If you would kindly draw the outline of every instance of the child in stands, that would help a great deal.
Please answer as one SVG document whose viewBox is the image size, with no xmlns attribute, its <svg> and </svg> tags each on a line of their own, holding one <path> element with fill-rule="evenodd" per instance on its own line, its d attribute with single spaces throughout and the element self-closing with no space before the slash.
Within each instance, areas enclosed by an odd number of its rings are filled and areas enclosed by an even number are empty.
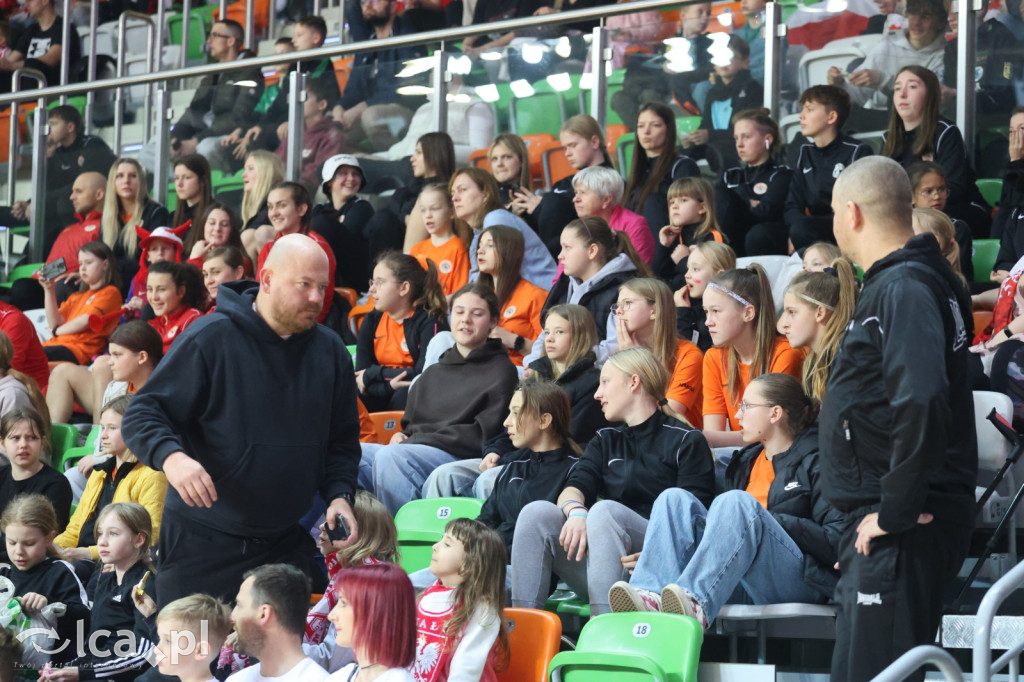
<svg viewBox="0 0 1024 682">
<path fill-rule="evenodd" d="M 659 239 L 652 270 L 675 290 L 684 284 L 688 257 L 692 247 L 702 242 L 709 241 L 722 243 L 726 240 L 719 227 L 715 212 L 714 186 L 704 178 L 682 178 L 673 182 L 668 191 L 669 224 L 661 228 L 658 235 Z"/>
<path fill-rule="evenodd" d="M 138 226 L 136 229 L 140 238 L 140 268 L 130 284 L 126 309 L 132 312 L 126 312 L 126 318 L 133 319 L 140 317 L 146 320 L 151 319 L 150 311 L 146 309 L 148 302 L 146 286 L 149 266 L 156 263 L 167 261 L 178 263 L 182 261 L 183 246 L 182 237 L 192 225 L 187 223 L 175 228 L 158 227 L 150 232 Z"/>
<path fill-rule="evenodd" d="M 84 365 L 92 361 L 93 356 L 102 351 L 110 334 L 117 325 L 116 317 L 111 319 L 97 332 L 91 331 L 88 318 L 92 315 L 102 316 L 116 311 L 122 307 L 119 275 L 116 261 L 112 252 L 103 242 L 94 241 L 84 244 L 79 250 L 79 275 L 82 283 L 80 291 L 72 295 L 58 307 L 54 290 L 55 280 L 40 280 L 44 293 L 47 326 L 52 330 L 52 337 L 43 344 L 47 357 L 51 361 L 69 362 Z"/>
<path fill-rule="evenodd" d="M 792 348 L 776 330 L 776 314 L 769 281 L 763 268 L 755 263 L 746 268 L 727 271 L 715 276 L 704 293 L 703 303 L 707 316 L 707 325 L 714 344 L 705 354 L 703 374 L 704 396 L 704 433 L 712 447 L 735 446 L 743 445 L 735 416 L 746 386 L 756 376 L 772 372 L 784 372 L 800 378 L 805 351 Z"/>
<path fill-rule="evenodd" d="M 31 617 L 38 616 L 48 604 L 60 602 L 67 607 L 65 613 L 56 619 L 55 627 L 60 641 L 75 640 L 77 623 L 81 621 L 88 625 L 90 615 L 88 595 L 69 563 L 60 559 L 59 552 L 51 545 L 58 532 L 58 520 L 52 504 L 46 497 L 38 494 L 22 494 L 7 503 L 0 518 L 0 529 L 4 534 L 9 565 L 0 567 L 0 575 L 11 580 L 23 611 Z M 50 655 L 53 663 L 67 663 L 76 656 L 75 646 L 68 646 Z"/>
<path fill-rule="evenodd" d="M 469 282 L 470 260 L 468 246 L 472 240 L 472 231 L 465 222 L 455 219 L 451 196 L 445 185 L 436 183 L 425 186 L 421 192 L 417 203 L 424 225 L 429 237 L 413 246 L 409 252 L 413 257 L 423 256 L 432 260 L 437 264 L 438 274 L 445 296 L 449 296 Z"/>
<path fill-rule="evenodd" d="M 210 301 L 213 304 L 207 314 L 211 313 L 215 309 L 218 287 L 222 284 L 243 279 L 245 275 L 246 260 L 241 250 L 233 246 L 216 246 L 205 254 L 203 261 L 201 272 L 206 290 Z"/>
<path fill-rule="evenodd" d="M 522 366 L 524 349 L 531 348 L 540 334 L 540 320 L 541 310 L 548 295 L 547 291 L 532 284 L 520 275 L 525 246 L 522 233 L 515 229 L 500 224 L 485 229 L 479 237 L 476 256 L 480 282 L 495 289 L 501 313 L 498 325 L 492 335 L 499 339 L 508 351 L 511 359 L 516 366 Z"/>
<path fill-rule="evenodd" d="M 416 607 L 417 635 L 416 659 L 412 669 L 416 682 L 432 682 L 445 679 L 461 679 L 493 682 L 508 656 L 508 633 L 502 613 L 504 607 L 506 554 L 500 535 L 477 520 L 454 519 L 447 524 L 443 538 L 434 547 L 429 569 L 439 580 L 422 594 Z"/>
<path fill-rule="evenodd" d="M 49 459 L 49 422 L 42 415 L 31 408 L 18 408 L 9 412 L 0 419 L 0 437 L 7 462 L 0 470 L 0 510 L 17 496 L 26 493 L 39 493 L 51 502 L 56 514 L 58 531 L 63 531 L 68 524 L 72 495 L 70 483 L 43 460 L 42 453 Z"/>
<path fill-rule="evenodd" d="M 164 606 L 156 619 L 157 647 L 163 656 L 157 666 L 160 673 L 167 676 L 175 676 L 183 682 L 212 682 L 211 662 L 216 660 L 220 648 L 232 628 L 229 607 L 212 597 L 202 594 L 195 594 L 174 601 Z M 132 597 L 141 610 L 146 602 L 136 592 Z M 189 649 L 189 641 L 185 633 L 192 633 L 194 646 Z"/>
<path fill-rule="evenodd" d="M 203 230 L 200 236 L 194 243 L 188 253 L 188 263 L 201 269 L 206 256 L 211 250 L 223 246 L 231 246 L 236 248 L 245 255 L 240 236 L 240 218 L 230 206 L 221 202 L 213 202 L 208 207 L 205 212 L 198 220 Z M 251 274 L 252 270 L 251 263 L 245 258 L 245 274 Z"/>
<path fill-rule="evenodd" d="M 832 362 L 853 313 L 858 290 L 852 264 L 847 259 L 839 258 L 830 263 L 831 272 L 801 272 L 794 277 L 785 294 L 783 312 L 778 324 L 779 331 L 784 334 L 792 348 L 807 347 L 809 351 L 803 366 L 803 388 L 806 393 L 819 401 L 823 400 Z"/>
<path fill-rule="evenodd" d="M 367 314 L 359 330 L 355 363 L 357 385 L 361 398 L 371 412 L 405 409 L 411 381 L 423 371 L 427 345 L 436 334 L 447 329 L 447 306 L 434 261 L 391 251 L 382 254 L 374 269 L 370 289 L 375 309 Z"/>
<path fill-rule="evenodd" d="M 193 266 L 169 261 L 157 263 L 150 267 L 147 279 L 147 297 L 156 317 L 148 322 L 160 334 L 166 354 L 175 338 L 193 322 L 201 317 L 205 308 L 207 294 L 200 274 Z"/>
<path fill-rule="evenodd" d="M 709 282 L 719 273 L 736 268 L 736 255 L 732 248 L 726 244 L 718 242 L 704 242 L 690 246 L 685 277 L 685 284 L 674 292 L 674 300 L 676 307 L 676 328 L 680 337 L 691 341 L 704 353 L 713 345 L 706 321 L 706 313 L 703 306 L 702 298 Z"/>
<path fill-rule="evenodd" d="M 807 272 L 820 272 L 827 268 L 837 258 L 843 257 L 837 245 L 829 242 L 816 242 L 805 249 L 802 259 L 803 270 Z"/>
<path fill-rule="evenodd" d="M 620 350 L 632 347 L 645 347 L 652 351 L 670 375 L 666 396 L 670 408 L 682 416 L 691 425 L 697 428 L 702 427 L 702 376 L 703 354 L 695 345 L 684 339 L 677 338 L 673 315 L 674 308 L 671 290 L 663 281 L 651 278 L 638 278 L 626 282 L 619 288 L 618 302 L 611 307 L 616 317 L 617 345 Z"/>
</svg>

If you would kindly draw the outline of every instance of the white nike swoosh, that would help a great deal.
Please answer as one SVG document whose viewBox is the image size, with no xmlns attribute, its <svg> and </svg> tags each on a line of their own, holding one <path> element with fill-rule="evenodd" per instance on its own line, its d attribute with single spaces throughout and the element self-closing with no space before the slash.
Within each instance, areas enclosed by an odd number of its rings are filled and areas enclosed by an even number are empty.
<svg viewBox="0 0 1024 682">
<path fill-rule="evenodd" d="M 801 171 L 805 174 L 806 174 L 812 171 L 814 169 L 812 168 L 805 168 Z"/>
</svg>

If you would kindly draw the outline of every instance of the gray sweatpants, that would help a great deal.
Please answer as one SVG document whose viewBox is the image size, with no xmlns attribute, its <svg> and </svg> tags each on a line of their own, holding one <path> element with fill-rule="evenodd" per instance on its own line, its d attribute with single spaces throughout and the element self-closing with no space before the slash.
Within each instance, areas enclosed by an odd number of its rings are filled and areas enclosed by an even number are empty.
<svg viewBox="0 0 1024 682">
<path fill-rule="evenodd" d="M 603 500 L 591 507 L 587 520 L 587 554 L 582 562 L 569 558 L 559 543 L 559 535 L 566 518 L 555 504 L 544 501 L 529 503 L 521 512 L 516 524 L 512 550 L 512 607 L 543 609 L 550 592 L 552 573 L 560 577 L 582 598 L 589 599 L 592 617 L 609 612 L 608 592 L 614 582 L 628 579 L 628 573 L 621 563 L 621 557 L 641 551 L 648 520 L 618 502 Z"/>
</svg>

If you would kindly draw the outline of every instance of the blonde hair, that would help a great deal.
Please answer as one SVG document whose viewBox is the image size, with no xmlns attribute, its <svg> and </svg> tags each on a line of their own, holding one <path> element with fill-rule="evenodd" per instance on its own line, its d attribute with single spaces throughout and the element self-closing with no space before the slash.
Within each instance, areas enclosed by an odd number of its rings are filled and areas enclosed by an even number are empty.
<svg viewBox="0 0 1024 682">
<path fill-rule="evenodd" d="M 103 413 L 110 411 L 123 417 L 135 394 L 126 394 L 113 398 L 103 405 L 100 412 L 101 418 Z M 127 448 L 122 458 L 126 462 L 138 462 L 137 457 Z"/>
<path fill-rule="evenodd" d="M 831 262 L 830 267 L 835 272 L 800 272 L 794 277 L 787 290 L 801 300 L 804 305 L 814 307 L 823 305 L 831 309 L 831 315 L 823 326 L 824 330 L 817 348 L 812 347 L 803 364 L 802 382 L 804 391 L 820 402 L 824 397 L 831 367 L 849 321 L 852 317 L 856 303 L 857 285 L 852 263 L 844 258 L 837 258 Z"/>
<path fill-rule="evenodd" d="M 627 289 L 637 294 L 654 307 L 653 331 L 650 349 L 670 374 L 674 371 L 677 342 L 675 306 L 671 289 L 664 281 L 652 278 L 634 278 L 620 285 L 619 290 Z"/>
<path fill-rule="evenodd" d="M 836 259 L 842 257 L 842 253 L 837 245 L 829 242 L 821 241 L 812 244 L 804 250 L 804 258 L 808 252 L 813 250 L 818 252 L 822 256 L 824 260 L 830 263 Z"/>
<path fill-rule="evenodd" d="M 136 562 L 141 561 L 154 575 L 157 571 L 148 557 L 153 538 L 153 529 L 152 520 L 148 511 L 140 504 L 136 502 L 115 502 L 107 505 L 97 514 L 95 526 L 99 527 L 105 517 L 114 516 L 125 526 L 132 535 L 143 535 L 144 541 L 137 553 Z"/>
<path fill-rule="evenodd" d="M 595 136 L 599 139 L 601 152 L 605 163 L 612 164 L 612 159 L 608 152 L 603 130 L 596 120 L 592 117 L 586 114 L 577 114 L 567 119 L 562 125 L 560 129 L 560 133 L 570 133 L 586 139 L 589 143 Z"/>
<path fill-rule="evenodd" d="M 121 157 L 113 163 L 108 173 L 106 193 L 104 201 L 101 222 L 102 241 L 113 250 L 119 241 L 127 256 L 132 257 L 138 256 L 138 235 L 135 227 L 141 225 L 142 216 L 149 199 L 146 172 L 135 158 Z M 126 207 L 130 212 L 130 218 L 124 225 L 119 227 L 122 211 L 121 203 L 116 191 L 116 177 L 119 167 L 126 164 L 133 166 L 138 176 L 138 189 L 132 206 Z"/>
<path fill-rule="evenodd" d="M 243 226 L 258 213 L 261 205 L 268 195 L 271 187 L 284 180 L 285 169 L 281 159 L 274 153 L 264 150 L 253 150 L 247 155 L 246 160 L 252 160 L 256 170 L 257 178 L 252 188 L 243 195 L 241 210 L 241 218 Z"/>
<path fill-rule="evenodd" d="M 778 335 L 776 310 L 768 277 L 762 266 L 755 262 L 744 268 L 728 270 L 720 273 L 713 278 L 711 283 L 732 293 L 748 302 L 754 307 L 755 313 L 754 319 L 750 324 L 754 325 L 755 339 L 755 349 L 754 358 L 749 370 L 749 380 L 769 372 Z M 728 390 L 730 395 L 738 399 L 742 390 L 739 355 L 734 346 L 730 346 L 727 355 Z M 737 306 L 744 305 L 729 296 Z"/>
<path fill-rule="evenodd" d="M 35 493 L 24 493 L 16 496 L 10 501 L 0 516 L 0 530 L 6 533 L 9 526 L 13 524 L 22 525 L 39 530 L 45 536 L 58 534 L 59 528 L 56 513 L 52 502 L 43 495 Z M 54 557 L 64 557 L 59 549 L 51 543 L 47 550 L 47 556 Z"/>
<path fill-rule="evenodd" d="M 599 341 L 598 331 L 594 318 L 586 308 L 577 304 L 567 304 L 554 305 L 544 315 L 544 323 L 553 314 L 561 317 L 568 322 L 570 331 L 570 346 L 568 354 L 564 361 L 564 365 L 567 369 L 585 357 Z M 553 378 L 557 379 L 560 375 L 552 365 Z M 547 357 L 546 345 L 542 350 L 542 356 Z"/>
<path fill-rule="evenodd" d="M 358 539 L 355 543 L 338 551 L 337 558 L 343 569 L 361 565 L 369 558 L 382 562 L 398 563 L 400 559 L 396 529 L 393 518 L 384 505 L 366 490 L 358 490 L 354 497 L 353 514 L 359 529 Z"/>
<path fill-rule="evenodd" d="M 719 242 L 709 241 L 704 241 L 690 247 L 690 251 L 698 250 L 707 262 L 714 272 L 719 273 L 736 268 L 736 254 L 733 248 L 727 244 Z"/>
<path fill-rule="evenodd" d="M 666 392 L 670 376 L 666 368 L 650 349 L 642 347 L 632 347 L 617 352 L 609 356 L 606 362 L 627 376 L 636 376 L 640 382 L 642 392 L 655 400 L 663 414 L 689 425 L 688 420 L 667 405 Z"/>
<path fill-rule="evenodd" d="M 212 652 L 218 650 L 232 630 L 231 611 L 227 605 L 209 595 L 197 593 L 176 600 L 164 606 L 157 616 L 157 623 L 175 621 L 183 626 L 183 629 L 198 634 L 203 623 L 207 625 L 208 643 Z"/>
<path fill-rule="evenodd" d="M 938 242 L 942 253 L 954 271 L 966 286 L 966 280 L 961 269 L 960 258 L 960 250 L 955 238 L 955 226 L 951 218 L 941 211 L 935 209 L 923 207 L 914 207 L 913 212 L 913 219 L 923 232 L 927 232 L 933 234 Z"/>
<path fill-rule="evenodd" d="M 480 605 L 487 605 L 492 611 L 491 617 L 498 619 L 500 625 L 497 642 L 499 665 L 509 657 L 508 631 L 503 614 L 505 595 L 505 578 L 507 551 L 499 534 L 476 519 L 455 518 L 446 525 L 445 532 L 463 544 L 464 558 L 459 573 L 464 579 L 455 589 L 452 601 L 454 606 L 451 616 L 443 626 L 447 647 L 453 648 L 457 646 L 465 628 Z"/>
<path fill-rule="evenodd" d="M 686 177 L 675 180 L 668 189 L 667 198 L 668 203 L 677 198 L 689 198 L 700 202 L 705 210 L 704 216 L 694 232 L 693 239 L 698 241 L 707 237 L 713 229 L 722 235 L 722 240 L 726 239 L 718 224 L 715 207 L 715 195 L 713 185 L 707 180 L 701 177 Z"/>
</svg>

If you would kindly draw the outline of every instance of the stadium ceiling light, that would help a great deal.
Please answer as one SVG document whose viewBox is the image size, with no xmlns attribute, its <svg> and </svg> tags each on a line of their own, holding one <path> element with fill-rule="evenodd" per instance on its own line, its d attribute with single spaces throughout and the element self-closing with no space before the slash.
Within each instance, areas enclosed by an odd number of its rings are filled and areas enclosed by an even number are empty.
<svg viewBox="0 0 1024 682">
<path fill-rule="evenodd" d="M 522 58 L 526 63 L 533 64 L 540 64 L 548 51 L 548 47 L 540 43 L 525 43 L 521 49 L 521 54 Z"/>
<path fill-rule="evenodd" d="M 450 58 L 448 64 L 449 71 L 454 74 L 465 75 L 471 73 L 472 61 L 467 55 L 461 55 Z"/>
<path fill-rule="evenodd" d="M 499 94 L 497 88 L 494 84 L 485 84 L 476 87 L 475 92 L 480 98 L 486 102 L 496 102 L 499 98 Z"/>
<path fill-rule="evenodd" d="M 568 37 L 562 35 L 557 42 L 554 48 L 555 53 L 560 57 L 567 60 L 571 55 L 572 49 Z"/>
<path fill-rule="evenodd" d="M 579 86 L 581 90 L 593 90 L 593 74 L 590 72 L 586 72 L 582 74 Z"/>
<path fill-rule="evenodd" d="M 406 61 L 402 70 L 397 75 L 398 78 L 405 78 L 409 77 L 433 70 L 437 60 L 432 56 L 427 56 Z"/>
<path fill-rule="evenodd" d="M 490 50 L 485 52 L 480 55 L 480 59 L 486 61 L 500 61 L 503 57 L 501 51 L 494 50 Z"/>
<path fill-rule="evenodd" d="M 733 18 L 732 13 L 730 9 L 725 9 L 722 13 L 718 15 L 717 20 L 723 27 L 728 28 L 732 26 L 733 22 Z"/>
<path fill-rule="evenodd" d="M 570 75 L 564 72 L 562 73 L 552 74 L 546 77 L 547 83 L 556 91 L 566 91 L 570 89 L 572 85 L 572 81 Z"/>
<path fill-rule="evenodd" d="M 524 79 L 520 79 L 510 83 L 510 87 L 514 95 L 520 98 L 524 98 L 532 96 L 535 92 L 531 85 Z"/>
</svg>

